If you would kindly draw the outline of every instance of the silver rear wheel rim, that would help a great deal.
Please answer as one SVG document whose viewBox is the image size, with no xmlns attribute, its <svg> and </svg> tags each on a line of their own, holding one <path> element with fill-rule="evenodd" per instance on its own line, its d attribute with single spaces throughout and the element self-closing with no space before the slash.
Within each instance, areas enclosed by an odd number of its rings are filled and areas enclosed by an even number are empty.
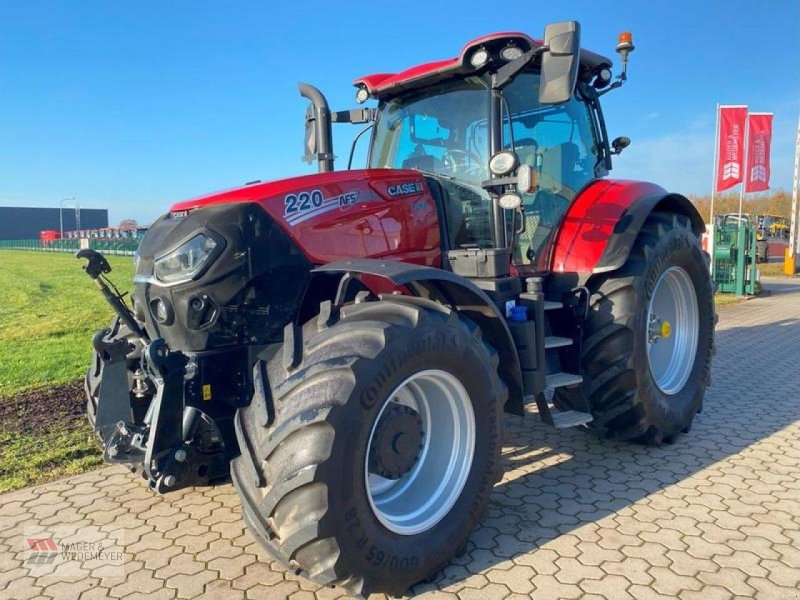
<svg viewBox="0 0 800 600">
<path fill-rule="evenodd" d="M 647 351 L 650 370 L 655 383 L 664 394 L 673 395 L 681 391 L 689 379 L 696 359 L 699 330 L 699 313 L 697 297 L 691 278 L 685 270 L 674 265 L 662 273 L 655 285 L 648 305 L 647 326 Z"/>
<path fill-rule="evenodd" d="M 446 516 L 461 495 L 471 469 L 475 450 L 475 416 L 470 397 L 463 385 L 456 377 L 443 370 L 431 369 L 416 373 L 406 379 L 391 393 L 382 407 L 371 429 L 364 466 L 364 471 L 368 500 L 374 514 L 384 527 L 395 533 L 403 535 L 416 535 L 432 528 Z M 410 471 L 397 480 L 386 479 L 369 472 L 369 454 L 378 423 L 387 407 L 394 402 L 409 406 L 421 415 L 424 434 L 422 446 L 416 463 Z"/>
</svg>

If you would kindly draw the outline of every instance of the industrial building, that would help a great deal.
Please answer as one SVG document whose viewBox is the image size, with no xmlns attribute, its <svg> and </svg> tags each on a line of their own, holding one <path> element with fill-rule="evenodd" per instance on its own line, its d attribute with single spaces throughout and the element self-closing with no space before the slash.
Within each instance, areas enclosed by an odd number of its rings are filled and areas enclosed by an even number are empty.
<svg viewBox="0 0 800 600">
<path fill-rule="evenodd" d="M 0 207 L 0 240 L 11 240 L 38 239 L 41 231 L 48 230 L 61 231 L 63 217 L 63 231 L 79 229 L 96 229 L 105 228 L 109 225 L 107 209 L 86 209 L 62 208 Z"/>
</svg>

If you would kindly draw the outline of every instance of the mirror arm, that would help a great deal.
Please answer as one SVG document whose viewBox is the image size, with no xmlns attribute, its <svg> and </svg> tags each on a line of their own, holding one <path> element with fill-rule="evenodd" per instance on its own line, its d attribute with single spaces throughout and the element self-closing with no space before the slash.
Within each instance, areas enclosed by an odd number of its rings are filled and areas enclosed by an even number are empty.
<svg viewBox="0 0 800 600">
<path fill-rule="evenodd" d="M 507 85 L 522 71 L 539 56 L 550 48 L 547 46 L 543 45 L 528 51 L 518 58 L 504 65 L 492 75 L 491 89 L 496 90 L 501 89 Z"/>
<path fill-rule="evenodd" d="M 331 112 L 331 121 L 334 123 L 343 123 L 360 124 L 374 122 L 377 118 L 377 109 L 373 108 L 359 108 L 342 111 Z"/>
</svg>

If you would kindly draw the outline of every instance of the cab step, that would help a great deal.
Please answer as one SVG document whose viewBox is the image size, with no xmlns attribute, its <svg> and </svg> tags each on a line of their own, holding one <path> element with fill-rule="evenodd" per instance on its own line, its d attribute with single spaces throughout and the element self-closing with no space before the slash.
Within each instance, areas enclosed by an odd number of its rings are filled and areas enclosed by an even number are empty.
<svg viewBox="0 0 800 600">
<path fill-rule="evenodd" d="M 548 374 L 545 379 L 545 387 L 549 389 L 552 388 L 564 387 L 581 383 L 583 379 L 581 375 L 567 373 L 561 372 Z"/>
<path fill-rule="evenodd" d="M 589 413 L 572 410 L 566 411 L 551 411 L 552 423 L 553 426 L 559 429 L 569 428 L 587 424 L 593 421 L 593 416 Z"/>
<path fill-rule="evenodd" d="M 562 309 L 564 307 L 563 302 L 543 300 L 543 307 L 545 311 Z"/>
<path fill-rule="evenodd" d="M 593 421 L 593 416 L 588 412 L 584 412 L 573 410 L 563 411 L 559 411 L 549 405 L 544 394 L 540 394 L 535 397 L 529 395 L 525 397 L 526 403 L 535 402 L 539 412 L 540 419 L 545 423 L 560 429 L 568 428 L 585 425 Z"/>
<path fill-rule="evenodd" d="M 551 349 L 569 346 L 573 344 L 573 340 L 567 337 L 551 336 L 547 336 L 545 339 L 545 349 Z"/>
</svg>

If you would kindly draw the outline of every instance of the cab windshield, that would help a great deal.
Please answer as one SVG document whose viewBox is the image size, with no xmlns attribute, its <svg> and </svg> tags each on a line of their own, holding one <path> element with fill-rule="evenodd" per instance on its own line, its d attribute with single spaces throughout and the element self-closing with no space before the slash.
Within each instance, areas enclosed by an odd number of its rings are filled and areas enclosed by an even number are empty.
<svg viewBox="0 0 800 600">
<path fill-rule="evenodd" d="M 370 155 L 370 167 L 415 169 L 429 173 L 447 176 L 468 183 L 478 184 L 488 178 L 487 99 L 486 87 L 480 79 L 469 79 L 425 89 L 424 94 L 405 96 L 389 101 L 381 107 Z"/>
</svg>

